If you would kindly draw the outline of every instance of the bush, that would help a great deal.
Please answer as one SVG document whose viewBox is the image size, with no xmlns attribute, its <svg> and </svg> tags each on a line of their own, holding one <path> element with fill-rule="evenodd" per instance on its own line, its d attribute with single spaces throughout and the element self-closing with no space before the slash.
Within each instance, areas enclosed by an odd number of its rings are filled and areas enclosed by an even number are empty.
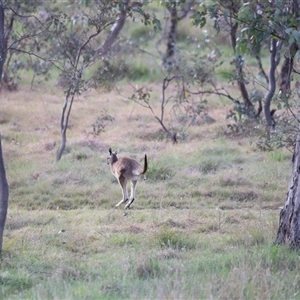
<svg viewBox="0 0 300 300">
<path fill-rule="evenodd" d="M 130 69 L 129 67 L 128 78 L 132 80 L 137 80 L 146 78 L 150 76 L 150 71 L 148 67 L 144 65 L 140 64 L 135 64 L 137 65 L 133 65 Z"/>
</svg>

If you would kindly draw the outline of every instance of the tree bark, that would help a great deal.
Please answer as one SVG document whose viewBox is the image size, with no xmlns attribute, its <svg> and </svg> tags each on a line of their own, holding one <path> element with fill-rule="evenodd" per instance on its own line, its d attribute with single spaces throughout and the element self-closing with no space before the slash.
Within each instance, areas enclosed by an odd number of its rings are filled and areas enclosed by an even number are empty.
<svg viewBox="0 0 300 300">
<path fill-rule="evenodd" d="M 236 52 L 236 44 L 237 36 L 238 24 L 235 20 L 237 13 L 236 8 L 232 7 L 230 11 L 230 24 L 229 22 L 230 30 L 230 34 L 231 42 L 233 50 L 235 56 L 236 72 L 237 81 L 244 103 L 245 106 L 248 112 L 252 112 L 254 111 L 254 107 L 249 97 L 245 82 L 243 68 L 243 58 L 241 55 L 237 55 Z"/>
<path fill-rule="evenodd" d="M 171 23 L 168 35 L 167 43 L 167 47 L 165 55 L 163 59 L 163 65 L 168 68 L 168 67 L 172 67 L 174 63 L 174 59 L 176 40 L 176 31 L 178 23 L 177 7 L 175 3 L 174 3 L 167 9 L 169 10 Z"/>
<path fill-rule="evenodd" d="M 0 137 L 0 253 L 2 250 L 3 240 L 3 236 L 4 228 L 6 220 L 8 205 L 9 191 L 8 184 L 7 182 L 5 169 L 1 143 L 1 135 Z"/>
<path fill-rule="evenodd" d="M 5 58 L 5 44 L 4 27 L 4 11 L 3 2 L 4 1 L 0 0 L 0 83 L 2 80 L 3 69 Z"/>
<path fill-rule="evenodd" d="M 1 134 L 0 137 L 0 253 L 2 250 L 3 240 L 3 236 L 4 228 L 6 220 L 8 206 L 9 190 L 7 181 L 2 151 L 1 140 Z M 2 77 L 5 52 L 5 46 L 4 25 L 4 11 L 3 2 L 4 1 L 0 0 L 0 82 Z"/>
<path fill-rule="evenodd" d="M 166 53 L 165 54 L 163 58 L 163 64 L 166 68 L 171 67 L 174 63 L 174 59 L 176 43 L 176 33 L 179 21 L 183 20 L 188 14 L 191 10 L 192 6 L 195 4 L 195 0 L 190 0 L 180 5 L 175 2 L 173 2 L 167 5 L 167 8 L 170 14 L 170 26 L 168 34 L 167 45 Z"/>
<path fill-rule="evenodd" d="M 109 34 L 104 42 L 96 51 L 97 55 L 100 56 L 104 57 L 109 53 L 114 42 L 121 31 L 124 25 L 129 7 L 130 0 L 127 0 L 123 2 L 124 8 L 118 15 L 113 26 L 112 27 Z"/>
<path fill-rule="evenodd" d="M 275 242 L 277 244 L 285 244 L 297 249 L 300 249 L 300 132 L 299 130 L 297 137 L 292 161 L 293 165 L 292 169 L 292 173 L 289 185 L 286 202 L 280 213 L 279 223 L 279 227 L 277 235 Z"/>
<path fill-rule="evenodd" d="M 291 50 L 290 52 L 290 56 L 289 57 L 285 57 L 281 69 L 280 78 L 281 76 L 280 88 L 283 93 L 287 93 L 290 92 L 291 88 L 291 76 L 293 67 L 294 59 L 294 53 L 293 55 Z M 291 48 L 297 43 L 293 43 L 293 45 L 289 48 Z"/>
<path fill-rule="evenodd" d="M 293 69 L 294 59 L 296 54 L 299 49 L 299 47 L 296 42 L 293 42 L 289 47 L 289 51 L 288 56 L 286 56 L 282 65 L 280 76 L 281 78 L 280 88 L 283 93 L 286 93 L 290 92 L 291 88 L 291 76 Z M 292 1 L 292 5 L 291 9 L 296 20 L 299 16 L 299 5 L 298 0 L 294 0 Z"/>
<path fill-rule="evenodd" d="M 276 39 L 272 39 L 271 41 L 270 50 L 270 60 L 269 81 L 269 90 L 267 94 L 266 95 L 264 103 L 264 110 L 266 122 L 269 128 L 271 128 L 274 126 L 270 108 L 271 104 L 271 102 L 275 93 L 276 87 L 276 83 L 275 72 L 277 67 L 279 63 L 277 42 L 278 43 Z"/>
<path fill-rule="evenodd" d="M 65 149 L 67 141 L 67 137 L 66 134 L 69 122 L 70 115 L 75 95 L 75 90 L 74 90 L 70 87 L 68 91 L 67 92 L 61 116 L 60 126 L 61 134 L 61 144 L 57 152 L 56 157 L 56 161 L 60 160 Z M 74 87 L 78 87 L 78 83 L 76 83 Z"/>
</svg>

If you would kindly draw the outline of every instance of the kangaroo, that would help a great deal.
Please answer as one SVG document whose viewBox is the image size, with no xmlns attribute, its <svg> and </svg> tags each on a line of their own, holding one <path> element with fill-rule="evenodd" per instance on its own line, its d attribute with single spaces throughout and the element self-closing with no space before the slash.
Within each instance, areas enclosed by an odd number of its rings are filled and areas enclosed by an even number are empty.
<svg viewBox="0 0 300 300">
<path fill-rule="evenodd" d="M 117 151 L 113 152 L 111 148 L 109 148 L 109 152 L 110 156 L 107 158 L 107 162 L 110 166 L 111 172 L 117 179 L 121 187 L 123 196 L 121 201 L 114 206 L 117 207 L 129 200 L 124 209 L 130 208 L 131 204 L 135 201 L 135 192 L 137 183 L 141 175 L 146 173 L 148 165 L 147 159 L 147 155 L 145 153 L 144 162 L 144 167 L 142 168 L 140 164 L 135 160 L 131 158 L 127 157 L 123 157 L 119 158 L 117 156 Z M 130 198 L 128 198 L 127 187 L 127 182 L 131 180 L 131 193 Z"/>
</svg>

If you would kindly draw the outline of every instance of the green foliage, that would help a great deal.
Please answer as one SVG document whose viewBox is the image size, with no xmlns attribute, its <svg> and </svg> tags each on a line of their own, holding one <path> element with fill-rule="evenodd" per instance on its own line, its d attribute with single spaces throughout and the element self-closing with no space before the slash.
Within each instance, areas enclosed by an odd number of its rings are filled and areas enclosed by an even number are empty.
<svg viewBox="0 0 300 300">
<path fill-rule="evenodd" d="M 129 69 L 125 62 L 121 61 L 104 61 L 103 63 L 99 64 L 98 65 L 95 71 L 93 71 L 91 81 L 91 86 L 97 88 L 103 88 L 103 87 L 108 90 L 110 90 L 114 88 L 116 83 L 120 81 L 124 78 L 125 78 L 129 70 Z"/>
<path fill-rule="evenodd" d="M 297 132 L 294 127 L 288 127 L 290 126 L 285 127 L 284 124 L 282 128 L 280 124 L 278 124 L 278 130 L 274 131 L 273 130 L 268 133 L 263 132 L 258 136 L 256 141 L 255 142 L 256 147 L 261 151 L 273 151 L 277 149 L 283 148 L 287 148 L 291 150 L 291 152 L 294 148 Z"/>
<path fill-rule="evenodd" d="M 206 55 L 196 53 L 192 56 L 182 53 L 181 59 L 176 61 L 176 65 L 170 67 L 169 74 L 162 79 L 162 93 L 159 97 L 159 104 L 153 97 L 152 89 L 145 86 L 135 90 L 130 99 L 147 109 L 161 127 L 169 139 L 172 139 L 173 143 L 186 140 L 187 136 L 187 130 L 191 125 L 195 125 L 199 119 L 207 117 L 207 100 L 201 92 L 201 88 L 208 84 L 213 84 L 214 78 L 213 69 L 222 64 L 219 60 L 220 56 L 218 49 L 217 49 Z M 148 76 L 148 69 L 142 70 L 136 69 L 140 71 L 136 74 L 141 78 Z M 168 112 L 171 118 L 170 124 L 166 124 L 165 116 Z M 161 76 L 164 76 L 164 70 L 161 68 Z"/>
<path fill-rule="evenodd" d="M 134 64 L 129 68 L 127 76 L 130 80 L 136 81 L 138 80 L 143 81 L 147 80 L 150 76 L 151 72 L 148 66 L 141 64 Z"/>
<path fill-rule="evenodd" d="M 238 43 L 238 49 L 242 54 L 249 50 L 254 46 L 259 45 L 271 37 L 281 40 L 287 45 L 292 45 L 294 42 L 299 43 L 299 31 L 294 27 L 298 24 L 292 10 L 291 12 L 286 9 L 286 1 L 278 1 L 275 6 L 273 3 L 265 2 L 263 3 L 257 8 L 254 3 L 247 3 L 241 7 L 238 17 L 239 22 L 242 27 Z M 248 42 L 250 37 L 251 43 Z"/>
<path fill-rule="evenodd" d="M 193 24 L 196 26 L 200 26 L 201 28 L 205 26 L 206 24 L 206 16 L 208 11 L 207 6 L 203 3 L 201 3 L 201 4 L 197 10 L 191 17 L 192 21 L 193 19 Z"/>
<path fill-rule="evenodd" d="M 161 29 L 160 21 L 153 15 L 152 16 L 144 10 L 147 6 L 147 1 L 126 7 L 122 1 L 115 1 L 85 2 L 79 1 L 79 5 L 86 5 L 85 9 L 77 9 L 78 3 L 70 1 L 69 5 L 65 4 L 59 6 L 55 4 L 48 5 L 40 1 L 30 1 L 26 4 L 15 1 L 6 1 L 5 5 L 9 8 L 5 12 L 7 37 L 8 41 L 6 57 L 5 76 L 11 81 L 19 79 L 19 75 L 22 70 L 33 70 L 32 85 L 36 79 L 41 80 L 42 76 L 46 80 L 50 79 L 53 67 L 59 69 L 65 83 L 69 86 L 75 84 L 79 94 L 90 86 L 87 79 L 81 80 L 77 77 L 87 76 L 82 72 L 95 63 L 99 58 L 95 56 L 96 50 L 106 37 L 106 28 L 112 25 L 120 11 L 126 10 L 126 15 L 133 20 L 138 17 L 144 25 L 151 25 L 152 31 Z M 106 78 L 103 83 L 111 81 L 108 77 L 120 80 L 118 76 L 124 72 L 110 74 L 110 71 L 106 70 L 104 65 L 104 71 L 100 71 L 92 81 L 96 82 L 99 74 Z M 76 66 L 76 73 L 71 71 Z"/>
</svg>

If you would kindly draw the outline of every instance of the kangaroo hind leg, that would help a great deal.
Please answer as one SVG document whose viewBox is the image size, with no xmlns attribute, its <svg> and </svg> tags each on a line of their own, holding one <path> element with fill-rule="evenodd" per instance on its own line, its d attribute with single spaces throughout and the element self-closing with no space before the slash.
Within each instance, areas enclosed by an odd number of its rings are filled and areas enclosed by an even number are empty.
<svg viewBox="0 0 300 300">
<path fill-rule="evenodd" d="M 135 196 L 136 186 L 138 181 L 136 180 L 131 180 L 131 194 L 129 202 L 126 204 L 125 209 L 130 208 L 130 205 L 134 202 L 135 198 Z"/>
<path fill-rule="evenodd" d="M 118 179 L 119 184 L 122 190 L 122 196 L 123 196 L 121 200 L 117 205 L 116 203 L 116 207 L 120 206 L 123 203 L 127 202 L 128 200 L 127 186 L 127 182 L 126 178 L 121 175 Z"/>
</svg>

